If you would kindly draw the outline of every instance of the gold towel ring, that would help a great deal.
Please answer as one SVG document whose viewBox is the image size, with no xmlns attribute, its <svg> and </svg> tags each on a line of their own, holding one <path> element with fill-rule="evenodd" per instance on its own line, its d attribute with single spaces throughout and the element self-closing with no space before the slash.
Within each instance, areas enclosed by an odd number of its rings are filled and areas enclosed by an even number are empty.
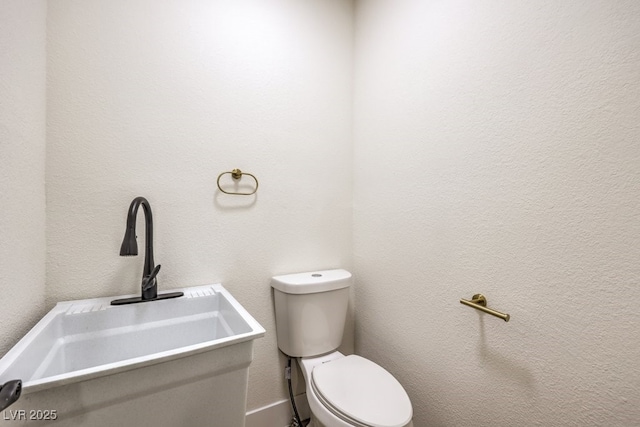
<svg viewBox="0 0 640 427">
<path fill-rule="evenodd" d="M 243 172 L 239 169 L 234 169 L 230 172 L 224 172 L 219 175 L 217 179 L 217 185 L 220 191 L 226 194 L 237 195 L 251 195 L 257 192 L 259 184 L 257 179 L 254 175 L 249 173 Z M 226 191 L 221 187 L 220 182 L 221 177 L 226 174 L 230 174 L 234 180 L 240 180 L 243 175 L 247 175 L 251 177 L 255 182 L 255 188 L 250 192 L 232 192 Z"/>
</svg>

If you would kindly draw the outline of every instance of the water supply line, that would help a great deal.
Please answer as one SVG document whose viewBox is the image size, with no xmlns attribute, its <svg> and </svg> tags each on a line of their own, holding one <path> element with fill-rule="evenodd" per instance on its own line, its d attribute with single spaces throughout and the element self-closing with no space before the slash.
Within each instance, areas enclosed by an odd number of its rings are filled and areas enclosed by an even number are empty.
<svg viewBox="0 0 640 427">
<path fill-rule="evenodd" d="M 288 383 L 288 388 L 291 402 L 294 413 L 294 418 L 291 427 L 303 427 L 303 425 L 296 407 L 295 401 L 292 388 L 291 369 L 291 364 L 292 358 L 288 355 L 287 365 L 285 371 L 285 377 Z"/>
</svg>

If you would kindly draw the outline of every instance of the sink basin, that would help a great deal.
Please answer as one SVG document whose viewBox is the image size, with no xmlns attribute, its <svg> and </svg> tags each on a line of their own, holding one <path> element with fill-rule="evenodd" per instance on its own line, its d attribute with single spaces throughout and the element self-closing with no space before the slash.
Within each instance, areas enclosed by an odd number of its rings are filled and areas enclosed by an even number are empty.
<svg viewBox="0 0 640 427">
<path fill-rule="evenodd" d="M 0 360 L 0 384 L 12 379 L 22 379 L 24 394 L 182 358 L 264 336 L 265 331 L 258 323 L 231 295 L 221 284 L 210 285 L 178 289 L 185 294 L 180 298 L 114 307 L 109 303 L 118 297 L 99 298 L 76 301 L 60 302 Z"/>
</svg>

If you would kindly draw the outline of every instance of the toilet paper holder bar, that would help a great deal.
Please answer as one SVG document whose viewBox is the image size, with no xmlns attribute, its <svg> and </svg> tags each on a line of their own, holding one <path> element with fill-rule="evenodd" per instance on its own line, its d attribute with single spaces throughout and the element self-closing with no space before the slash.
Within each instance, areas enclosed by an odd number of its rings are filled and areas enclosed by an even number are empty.
<svg viewBox="0 0 640 427">
<path fill-rule="evenodd" d="M 474 294 L 471 300 L 460 299 L 460 303 L 484 312 L 490 314 L 503 320 L 507 323 L 510 319 L 510 315 L 505 313 L 500 312 L 487 307 L 487 301 L 484 295 L 480 294 Z"/>
</svg>

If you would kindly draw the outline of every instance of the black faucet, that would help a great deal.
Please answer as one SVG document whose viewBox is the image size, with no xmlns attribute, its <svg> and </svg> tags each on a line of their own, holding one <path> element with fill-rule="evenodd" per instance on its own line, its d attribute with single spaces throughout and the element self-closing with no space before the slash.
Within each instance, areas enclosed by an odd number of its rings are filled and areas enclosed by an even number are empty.
<svg viewBox="0 0 640 427">
<path fill-rule="evenodd" d="M 157 281 L 156 277 L 160 269 L 160 265 L 155 266 L 153 255 L 153 224 L 151 208 L 149 202 L 143 197 L 136 197 L 131 203 L 127 217 L 127 225 L 120 251 L 120 256 L 138 255 L 138 250 L 135 231 L 138 208 L 142 205 L 145 216 L 145 258 L 142 278 L 141 291 L 141 297 L 128 298 L 111 301 L 111 305 L 119 305 L 152 301 L 163 299 L 174 298 L 182 296 L 183 292 L 174 292 L 157 295 Z"/>
</svg>

